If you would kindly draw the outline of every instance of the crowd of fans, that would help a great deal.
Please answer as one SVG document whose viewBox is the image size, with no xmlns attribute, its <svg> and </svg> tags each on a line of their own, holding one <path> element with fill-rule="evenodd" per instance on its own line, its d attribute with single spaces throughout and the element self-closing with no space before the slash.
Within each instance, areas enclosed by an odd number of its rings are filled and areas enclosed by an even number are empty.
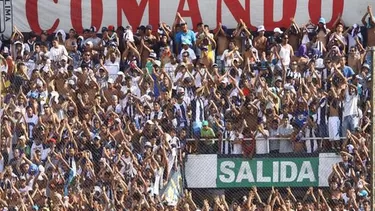
<svg viewBox="0 0 375 211">
<path fill-rule="evenodd" d="M 267 201 L 263 203 L 256 188 L 252 188 L 248 196 L 241 200 L 229 202 L 222 196 L 202 202 L 201 210 L 369 210 L 371 165 L 369 155 L 371 106 L 370 102 L 372 65 L 365 46 L 373 46 L 375 22 L 370 6 L 362 21 L 365 27 L 357 25 L 346 27 L 340 16 L 330 29 L 322 17 L 317 24 L 311 22 L 299 27 L 292 18 L 289 29 L 275 28 L 269 37 L 265 35 L 267 28 L 260 26 L 252 33 L 241 19 L 234 31 L 222 25 L 213 31 L 200 22 L 193 32 L 178 13 L 172 26 L 162 23 L 157 26 L 121 27 L 108 26 L 99 30 L 94 27 L 77 33 L 73 28 L 66 34 L 62 29 L 51 35 L 46 32 L 23 34 L 15 27 L 10 43 L 2 39 L 0 60 L 1 80 L 1 102 L 0 207 L 5 210 L 197 210 L 200 203 L 194 202 L 191 191 L 184 192 L 178 201 L 168 201 L 162 192 L 172 173 L 181 169 L 187 153 L 241 154 L 250 159 L 256 154 L 279 153 L 311 153 L 325 151 L 341 152 L 343 161 L 333 166 L 329 179 L 330 189 L 316 190 L 309 188 L 304 199 L 296 199 L 289 187 L 283 192 L 273 188 Z"/>
</svg>

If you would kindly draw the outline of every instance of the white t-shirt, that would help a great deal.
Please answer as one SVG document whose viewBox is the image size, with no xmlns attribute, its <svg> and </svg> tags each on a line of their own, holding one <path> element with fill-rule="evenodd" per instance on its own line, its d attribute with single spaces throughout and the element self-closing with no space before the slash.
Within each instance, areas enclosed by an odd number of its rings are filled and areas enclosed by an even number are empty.
<svg viewBox="0 0 375 211">
<path fill-rule="evenodd" d="M 60 45 L 56 46 L 58 47 L 53 47 L 50 49 L 49 58 L 52 61 L 61 61 L 62 57 L 62 56 L 67 55 L 68 55 L 67 51 L 65 47 L 66 46 Z"/>
<path fill-rule="evenodd" d="M 164 65 L 164 68 L 165 70 L 168 74 L 172 81 L 172 83 L 175 79 L 176 75 L 175 76 L 175 71 L 178 65 L 177 63 L 173 65 L 174 64 L 168 63 Z M 176 89 L 176 86 L 172 85 L 172 89 Z"/>
<path fill-rule="evenodd" d="M 286 139 L 282 138 L 281 140 L 280 138 L 280 145 L 279 152 L 282 153 L 286 153 L 293 152 L 293 147 L 291 142 L 290 139 Z M 281 135 L 290 135 L 293 131 L 293 126 L 289 124 L 285 127 L 281 126 L 279 126 L 278 130 L 278 134 Z"/>
<path fill-rule="evenodd" d="M 267 139 L 266 140 L 264 136 L 261 132 L 257 131 L 256 131 L 255 135 L 256 145 L 256 154 L 265 154 L 269 153 L 269 142 L 268 137 Z M 264 130 L 264 133 L 266 136 L 269 137 L 269 132 L 268 130 Z"/>
<path fill-rule="evenodd" d="M 189 57 L 190 61 L 191 62 L 197 58 L 195 53 L 193 49 L 189 48 L 187 50 L 183 49 L 181 51 L 178 57 L 181 61 L 182 60 L 182 56 L 184 52 L 188 52 L 189 53 Z"/>
<path fill-rule="evenodd" d="M 242 143 L 234 143 L 233 145 L 233 149 L 232 154 L 242 154 L 243 150 L 242 149 Z M 235 135 L 235 141 L 243 140 L 244 137 L 243 134 L 238 134 L 238 136 Z"/>
</svg>

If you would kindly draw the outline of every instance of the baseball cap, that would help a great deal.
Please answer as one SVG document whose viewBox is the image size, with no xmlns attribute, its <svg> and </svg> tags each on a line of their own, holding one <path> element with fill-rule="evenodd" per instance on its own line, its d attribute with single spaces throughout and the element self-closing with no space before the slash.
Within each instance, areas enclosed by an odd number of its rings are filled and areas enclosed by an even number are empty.
<svg viewBox="0 0 375 211">
<path fill-rule="evenodd" d="M 87 45 L 93 46 L 93 42 L 91 41 L 87 41 L 86 44 Z"/>
<path fill-rule="evenodd" d="M 109 31 L 115 31 L 115 27 L 113 25 L 109 25 L 108 28 Z"/>
<path fill-rule="evenodd" d="M 274 29 L 274 33 L 278 33 L 282 34 L 283 33 L 279 27 L 277 27 Z"/>
<path fill-rule="evenodd" d="M 95 26 L 91 26 L 90 28 L 90 32 L 96 32 L 97 30 Z"/>
<path fill-rule="evenodd" d="M 146 120 L 146 124 L 153 125 L 154 125 L 154 122 L 152 120 L 148 120 L 147 122 Z"/>
<path fill-rule="evenodd" d="M 145 145 L 145 147 L 152 147 L 152 144 L 150 142 L 146 142 Z"/>
<path fill-rule="evenodd" d="M 157 60 L 154 61 L 154 66 L 160 67 L 161 65 L 161 61 Z"/>
<path fill-rule="evenodd" d="M 106 27 L 102 27 L 101 31 L 103 32 L 101 33 L 108 31 L 108 28 Z"/>
<path fill-rule="evenodd" d="M 319 20 L 319 23 L 326 24 L 326 22 L 325 18 L 321 17 Z"/>
<path fill-rule="evenodd" d="M 275 81 L 277 82 L 278 81 L 282 81 L 282 78 L 279 76 L 278 76 Z"/>
<path fill-rule="evenodd" d="M 16 112 L 21 113 L 21 109 L 18 107 L 16 107 L 14 111 L 14 113 L 18 113 Z"/>
<path fill-rule="evenodd" d="M 156 58 L 156 53 L 152 52 L 149 54 L 149 58 L 157 59 Z"/>
<path fill-rule="evenodd" d="M 203 127 L 204 126 L 208 126 L 208 120 L 207 122 L 206 120 L 202 122 Z"/>
<path fill-rule="evenodd" d="M 114 79 L 110 78 L 108 79 L 108 83 L 114 84 L 112 83 L 114 83 Z"/>
<path fill-rule="evenodd" d="M 366 68 L 366 69 L 370 70 L 370 68 L 369 64 L 366 63 L 362 65 L 362 68 Z"/>
<path fill-rule="evenodd" d="M 153 29 L 152 25 L 148 25 L 147 24 L 146 29 L 148 29 L 152 30 Z"/>
</svg>

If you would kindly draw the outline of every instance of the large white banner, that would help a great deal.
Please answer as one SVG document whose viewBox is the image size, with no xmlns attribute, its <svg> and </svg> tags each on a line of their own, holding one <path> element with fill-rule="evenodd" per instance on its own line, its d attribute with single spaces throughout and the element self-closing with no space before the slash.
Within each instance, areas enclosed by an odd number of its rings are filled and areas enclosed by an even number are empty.
<svg viewBox="0 0 375 211">
<path fill-rule="evenodd" d="M 0 39 L 8 39 L 11 37 L 13 30 L 13 13 L 12 0 L 0 0 Z"/>
<path fill-rule="evenodd" d="M 213 29 L 218 27 L 220 22 L 229 28 L 235 28 L 240 18 L 245 22 L 247 26 L 253 29 L 257 26 L 263 24 L 267 30 L 273 30 L 274 27 L 287 27 L 290 23 L 290 18 L 294 17 L 298 24 L 304 24 L 311 20 L 316 23 L 320 17 L 324 17 L 329 25 L 341 14 L 346 25 L 359 24 L 367 9 L 367 5 L 372 4 L 375 6 L 375 2 L 368 0 L 19 0 L 13 1 L 14 19 L 14 23 L 22 32 L 47 30 L 50 32 L 55 32 L 59 29 L 63 29 L 67 32 L 71 27 L 80 32 L 85 28 L 94 26 L 100 31 L 101 27 L 110 25 L 119 26 L 124 26 L 131 25 L 133 29 L 142 24 L 144 25 L 149 24 L 153 25 L 155 30 L 160 21 L 172 25 L 178 11 L 192 29 L 197 23 L 202 22 L 209 25 Z"/>
<path fill-rule="evenodd" d="M 287 157 L 287 156 L 271 158 L 261 158 L 245 159 L 241 157 L 219 157 L 213 154 L 209 155 L 189 155 L 185 164 L 185 175 L 186 183 L 188 188 L 226 188 L 249 187 L 253 186 L 262 187 L 311 187 L 329 187 L 328 178 L 332 170 L 333 165 L 341 161 L 341 156 L 334 153 L 320 153 L 319 155 L 304 157 Z"/>
</svg>

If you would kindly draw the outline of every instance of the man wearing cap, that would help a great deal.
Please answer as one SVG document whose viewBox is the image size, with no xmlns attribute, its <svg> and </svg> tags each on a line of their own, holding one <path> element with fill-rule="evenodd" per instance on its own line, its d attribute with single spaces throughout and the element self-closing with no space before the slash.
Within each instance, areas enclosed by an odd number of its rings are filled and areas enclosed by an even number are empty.
<svg viewBox="0 0 375 211">
<path fill-rule="evenodd" d="M 208 126 L 208 120 L 207 122 L 206 120 L 202 122 L 202 127 L 200 133 L 200 139 L 198 149 L 200 154 L 207 154 L 216 153 L 215 145 L 216 141 L 215 143 L 212 139 L 216 136 L 212 128 Z"/>
<path fill-rule="evenodd" d="M 189 45 L 186 41 L 183 41 L 182 44 L 182 48 L 178 57 L 178 58 L 180 61 L 183 60 L 184 57 L 187 58 L 190 63 L 195 63 L 196 59 L 197 59 L 196 55 L 194 51 Z"/>
<path fill-rule="evenodd" d="M 260 55 L 261 55 L 266 51 L 267 45 L 267 39 L 264 35 L 265 31 L 265 27 L 263 25 L 259 25 L 257 30 L 258 34 L 259 35 L 254 38 L 254 47 L 258 50 L 259 54 Z"/>
<path fill-rule="evenodd" d="M 84 44 L 88 43 L 86 42 L 91 42 L 93 45 L 93 49 L 98 51 L 99 49 L 99 45 L 101 40 L 98 36 L 97 38 L 97 30 L 95 26 L 91 26 L 89 30 L 89 36 L 86 40 L 85 38 Z"/>
<path fill-rule="evenodd" d="M 275 46 L 279 44 L 281 44 L 282 40 L 281 36 L 283 33 L 279 27 L 275 27 L 277 28 L 274 28 L 273 33 L 274 31 L 273 35 L 267 38 L 267 50 L 270 50 Z"/>
<path fill-rule="evenodd" d="M 195 33 L 191 30 L 189 30 L 187 24 L 183 19 L 180 14 L 181 13 L 177 13 L 177 16 L 173 25 L 173 29 L 175 32 L 176 28 L 176 24 L 177 25 L 179 21 L 180 23 L 181 30 L 176 33 L 175 35 L 175 39 L 177 51 L 178 55 L 179 54 L 182 48 L 182 43 L 184 43 L 188 45 L 189 47 L 194 49 L 196 44 L 196 38 Z"/>
</svg>

